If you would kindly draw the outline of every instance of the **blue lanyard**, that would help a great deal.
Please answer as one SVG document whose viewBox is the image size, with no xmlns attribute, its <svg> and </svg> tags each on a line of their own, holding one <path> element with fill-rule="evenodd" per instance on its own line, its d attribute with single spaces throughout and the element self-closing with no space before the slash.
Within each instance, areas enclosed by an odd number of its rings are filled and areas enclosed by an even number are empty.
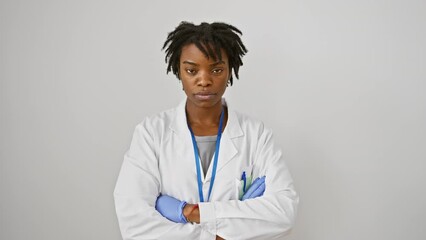
<svg viewBox="0 0 426 240">
<path fill-rule="evenodd" d="M 211 193 L 215 179 L 217 166 L 219 151 L 220 142 L 222 133 L 222 129 L 224 116 L 224 111 L 222 108 L 219 125 L 214 156 L 214 160 L 213 164 L 212 175 L 210 183 L 207 201 L 209 201 Z M 194 134 L 188 122 L 188 127 L 190 131 L 192 139 L 194 151 L 196 167 L 197 175 L 198 187 L 200 202 L 204 202 L 204 199 L 202 187 L 201 172 L 198 149 Z"/>
</svg>

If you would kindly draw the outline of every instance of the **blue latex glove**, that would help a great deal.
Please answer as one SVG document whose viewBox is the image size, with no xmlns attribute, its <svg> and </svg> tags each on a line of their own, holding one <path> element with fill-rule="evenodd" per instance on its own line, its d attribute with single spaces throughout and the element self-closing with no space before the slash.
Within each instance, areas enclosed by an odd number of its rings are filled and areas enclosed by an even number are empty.
<svg viewBox="0 0 426 240">
<path fill-rule="evenodd" d="M 155 208 L 160 214 L 171 221 L 175 222 L 176 223 L 187 223 L 187 221 L 184 215 L 183 214 L 183 209 L 187 203 L 185 201 L 181 201 L 173 197 L 172 197 L 165 195 L 160 195 L 157 199 Z"/>
<path fill-rule="evenodd" d="M 265 190 L 266 185 L 265 184 L 265 176 L 264 176 L 260 178 L 256 178 L 249 188 L 244 194 L 242 198 L 242 201 L 248 199 L 250 199 L 262 196 Z"/>
</svg>

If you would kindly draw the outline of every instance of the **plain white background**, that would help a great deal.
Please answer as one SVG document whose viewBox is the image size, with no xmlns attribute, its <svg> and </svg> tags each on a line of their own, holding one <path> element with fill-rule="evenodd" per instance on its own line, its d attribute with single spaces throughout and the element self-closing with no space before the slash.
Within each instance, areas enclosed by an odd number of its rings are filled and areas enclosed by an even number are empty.
<svg viewBox="0 0 426 240">
<path fill-rule="evenodd" d="M 381 1 L 362 0 L 286 1 L 60 1 L 0 0 L 0 158 L 0 239 L 16 240 L 91 239 L 115 240 L 120 238 L 113 202 L 112 192 L 124 154 L 129 145 L 134 128 L 144 117 L 175 106 L 184 96 L 179 83 L 173 75 L 167 75 L 162 46 L 167 34 L 183 20 L 199 23 L 203 21 L 224 21 L 237 26 L 244 32 L 243 39 L 249 50 L 239 77 L 225 95 L 235 108 L 263 121 L 273 129 L 278 142 L 283 148 L 301 200 L 296 226 L 288 240 L 375 240 L 426 239 L 426 93 L 426 1 Z"/>
</svg>

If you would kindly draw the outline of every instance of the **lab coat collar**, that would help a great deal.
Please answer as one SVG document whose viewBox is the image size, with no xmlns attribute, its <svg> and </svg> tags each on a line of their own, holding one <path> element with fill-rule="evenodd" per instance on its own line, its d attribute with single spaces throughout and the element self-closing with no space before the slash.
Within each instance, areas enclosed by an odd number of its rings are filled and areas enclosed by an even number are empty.
<svg viewBox="0 0 426 240">
<path fill-rule="evenodd" d="M 181 101 L 179 105 L 175 109 L 175 114 L 174 118 L 171 122 L 170 129 L 174 132 L 180 136 L 185 137 L 190 136 L 190 132 L 188 128 L 185 108 L 186 106 L 186 98 Z M 223 137 L 225 136 L 231 139 L 234 138 L 243 136 L 244 134 L 240 125 L 237 115 L 229 105 L 227 101 L 222 97 L 222 105 L 227 106 L 228 112 L 228 118 L 226 126 L 223 133 Z"/>
<path fill-rule="evenodd" d="M 222 105 L 226 105 L 228 110 L 228 118 L 227 123 L 222 135 L 219 154 L 218 168 L 217 171 L 218 172 L 227 164 L 231 161 L 238 152 L 238 150 L 235 146 L 234 139 L 244 136 L 244 131 L 243 133 L 236 111 L 235 113 L 224 98 L 222 100 Z M 173 132 L 179 136 L 185 144 L 192 148 L 192 142 L 189 129 L 188 128 L 185 108 L 186 106 L 186 97 L 175 109 L 174 119 L 171 121 L 170 128 Z M 209 169 L 204 180 L 205 183 L 210 180 L 211 176 L 211 166 Z M 193 158 L 193 155 L 188 157 Z"/>
</svg>

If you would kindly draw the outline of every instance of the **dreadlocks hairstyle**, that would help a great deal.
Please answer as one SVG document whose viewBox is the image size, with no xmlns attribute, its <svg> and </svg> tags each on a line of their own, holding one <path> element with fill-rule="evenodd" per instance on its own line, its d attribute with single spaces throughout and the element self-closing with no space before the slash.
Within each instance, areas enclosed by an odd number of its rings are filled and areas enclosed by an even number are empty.
<svg viewBox="0 0 426 240">
<path fill-rule="evenodd" d="M 233 85 L 232 70 L 238 80 L 238 75 L 239 67 L 243 65 L 242 56 L 246 54 L 247 50 L 241 40 L 239 35 L 242 35 L 242 32 L 234 26 L 224 23 L 216 22 L 210 24 L 204 22 L 199 25 L 183 21 L 175 29 L 175 30 L 169 33 L 162 49 L 165 50 L 166 55 L 165 60 L 168 64 L 167 71 L 168 74 L 171 70 L 179 80 L 179 66 L 182 47 L 189 44 L 195 44 L 200 51 L 202 51 L 207 58 L 212 58 L 216 61 L 217 59 L 222 60 L 221 48 L 225 51 L 228 57 L 231 75 L 230 80 L 230 85 Z"/>
</svg>

